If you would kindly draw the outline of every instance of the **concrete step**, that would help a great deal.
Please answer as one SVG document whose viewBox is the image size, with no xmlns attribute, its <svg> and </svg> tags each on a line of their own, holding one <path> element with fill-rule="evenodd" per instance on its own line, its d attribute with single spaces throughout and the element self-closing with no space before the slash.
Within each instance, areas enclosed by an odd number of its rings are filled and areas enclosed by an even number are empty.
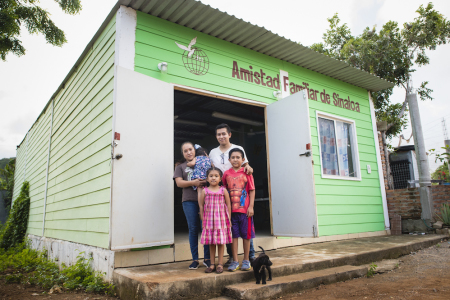
<svg viewBox="0 0 450 300">
<path fill-rule="evenodd" d="M 331 242 L 286 248 L 267 252 L 273 263 L 272 268 L 274 279 L 296 274 L 338 267 L 348 265 L 359 266 L 386 259 L 392 259 L 436 244 L 448 236 L 436 235 L 417 236 L 404 235 L 400 236 L 386 236 Z M 188 270 L 189 262 L 179 262 L 175 263 L 139 267 L 114 269 L 114 283 L 119 297 L 124 300 L 131 299 L 208 299 L 222 295 L 225 287 L 236 284 L 247 282 L 254 282 L 253 271 L 225 272 L 221 274 L 204 274 L 205 267 L 194 270 Z M 241 255 L 238 260 L 242 261 Z"/>
<path fill-rule="evenodd" d="M 346 265 L 338 267 L 286 276 L 278 277 L 274 277 L 272 281 L 267 281 L 267 285 L 257 284 L 254 282 L 241 283 L 232 285 L 225 287 L 224 295 L 225 295 L 234 299 L 267 299 L 280 296 L 282 295 L 316 287 L 322 284 L 328 284 L 363 276 L 367 274 L 368 268 L 359 266 L 359 267 Z"/>
</svg>

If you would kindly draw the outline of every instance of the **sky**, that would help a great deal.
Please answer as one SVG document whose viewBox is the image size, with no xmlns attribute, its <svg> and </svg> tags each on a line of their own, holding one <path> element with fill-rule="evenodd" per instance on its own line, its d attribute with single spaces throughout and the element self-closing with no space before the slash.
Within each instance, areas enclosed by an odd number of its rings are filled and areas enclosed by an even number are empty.
<svg viewBox="0 0 450 300">
<path fill-rule="evenodd" d="M 51 17 L 55 24 L 65 31 L 68 42 L 60 48 L 46 44 L 43 35 L 31 35 L 23 28 L 21 38 L 27 51 L 25 56 L 19 57 L 9 55 L 6 62 L 0 61 L 0 158 L 15 156 L 16 149 L 47 103 L 115 4 L 116 0 L 101 0 L 91 1 L 81 0 L 83 8 L 80 14 L 72 16 L 63 13 L 55 2 L 50 0 L 42 0 L 40 5 L 51 13 Z M 400 24 L 413 20 L 417 15 L 416 11 L 421 4 L 427 5 L 427 1 L 407 0 L 321 0 L 309 1 L 287 0 L 270 1 L 262 0 L 201 0 L 206 4 L 256 25 L 264 27 L 275 33 L 306 46 L 322 41 L 322 34 L 329 28 L 327 19 L 338 13 L 342 21 L 348 25 L 353 35 L 358 35 L 366 27 L 376 25 L 378 30 L 389 20 L 395 21 Z M 450 81 L 450 60 L 448 56 L 450 45 L 439 46 L 436 51 L 429 51 L 430 65 L 419 68 L 413 75 L 413 83 L 416 88 L 423 81 L 430 81 L 429 86 L 433 91 L 434 100 L 419 103 L 422 124 L 424 130 L 426 149 L 442 148 L 444 138 L 442 121 L 444 117 L 450 139 L 450 102 L 445 94 L 445 89 Z M 433 1 L 435 8 L 445 16 L 450 19 L 450 1 L 446 0 Z M 405 95 L 403 89 L 396 89 L 393 96 L 394 102 L 403 102 Z M 410 125 L 402 132 L 405 138 L 409 138 L 411 134 Z M 431 171 L 438 166 L 433 159 L 429 159 Z M 398 138 L 394 138 L 391 142 L 393 146 L 398 146 Z"/>
</svg>

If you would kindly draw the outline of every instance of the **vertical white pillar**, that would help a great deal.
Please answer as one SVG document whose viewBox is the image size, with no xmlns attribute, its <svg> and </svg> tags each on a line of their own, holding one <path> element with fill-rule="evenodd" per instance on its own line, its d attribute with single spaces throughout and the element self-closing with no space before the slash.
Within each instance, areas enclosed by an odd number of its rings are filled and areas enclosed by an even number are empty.
<svg viewBox="0 0 450 300">
<path fill-rule="evenodd" d="M 390 226 L 388 210 L 386 193 L 384 181 L 383 170 L 380 151 L 379 145 L 378 134 L 376 123 L 376 119 L 374 106 L 372 97 L 371 96 L 370 91 L 368 91 L 370 106 L 371 115 L 373 131 L 376 152 L 378 171 L 382 200 L 384 216 L 385 224 L 385 230 L 389 230 Z"/>
<path fill-rule="evenodd" d="M 47 198 L 48 184 L 49 166 L 51 150 L 52 129 L 53 123 L 54 103 L 54 99 L 52 99 L 51 106 L 51 116 L 49 132 L 48 149 L 47 157 L 46 176 L 45 182 L 44 199 L 43 214 L 42 235 L 44 238 L 45 227 L 46 207 Z"/>
<path fill-rule="evenodd" d="M 109 226 L 109 249 L 111 249 L 112 229 L 112 218 L 113 186 L 113 179 L 114 159 L 112 159 L 114 157 L 116 117 L 117 89 L 118 80 L 117 71 L 119 67 L 125 68 L 134 71 L 135 47 L 137 19 L 137 14 L 134 9 L 121 5 L 116 14 L 115 50 L 114 73 L 113 109 L 112 128 L 111 153 L 111 175 L 110 189 L 111 193 L 110 197 Z"/>
<path fill-rule="evenodd" d="M 27 132 L 26 140 L 25 157 L 24 173 L 23 176 L 23 182 L 25 182 L 26 178 L 27 159 L 28 147 L 29 135 L 30 131 Z"/>
</svg>

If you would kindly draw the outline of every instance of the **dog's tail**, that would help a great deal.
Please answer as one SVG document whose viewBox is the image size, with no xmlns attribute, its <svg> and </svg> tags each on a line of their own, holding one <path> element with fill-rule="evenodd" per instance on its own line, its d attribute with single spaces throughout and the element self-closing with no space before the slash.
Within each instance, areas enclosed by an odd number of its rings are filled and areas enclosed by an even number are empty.
<svg viewBox="0 0 450 300">
<path fill-rule="evenodd" d="M 262 251 L 265 255 L 265 250 L 260 246 L 258 246 Z"/>
</svg>

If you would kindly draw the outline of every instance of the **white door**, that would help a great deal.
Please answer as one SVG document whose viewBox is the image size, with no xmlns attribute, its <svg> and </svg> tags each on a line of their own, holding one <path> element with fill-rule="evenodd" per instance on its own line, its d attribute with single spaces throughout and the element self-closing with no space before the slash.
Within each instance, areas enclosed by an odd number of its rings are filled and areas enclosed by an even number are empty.
<svg viewBox="0 0 450 300">
<path fill-rule="evenodd" d="M 273 227 L 273 235 L 280 236 L 313 237 L 318 236 L 317 225 L 317 218 L 313 172 L 313 166 L 311 150 L 307 150 L 307 144 L 311 143 L 309 111 L 308 100 L 305 93 L 301 91 L 267 106 L 267 126 L 270 167 L 270 179 Z"/>
<path fill-rule="evenodd" d="M 111 250 L 117 250 L 165 245 L 174 243 L 174 227 L 173 162 L 173 130 L 174 91 L 172 85 L 145 75 L 123 68 L 117 67 L 116 81 L 115 131 L 120 134 L 120 140 L 116 140 L 117 145 L 114 149 L 114 156 L 121 154 L 122 158 L 113 160 L 111 229 Z"/>
</svg>

